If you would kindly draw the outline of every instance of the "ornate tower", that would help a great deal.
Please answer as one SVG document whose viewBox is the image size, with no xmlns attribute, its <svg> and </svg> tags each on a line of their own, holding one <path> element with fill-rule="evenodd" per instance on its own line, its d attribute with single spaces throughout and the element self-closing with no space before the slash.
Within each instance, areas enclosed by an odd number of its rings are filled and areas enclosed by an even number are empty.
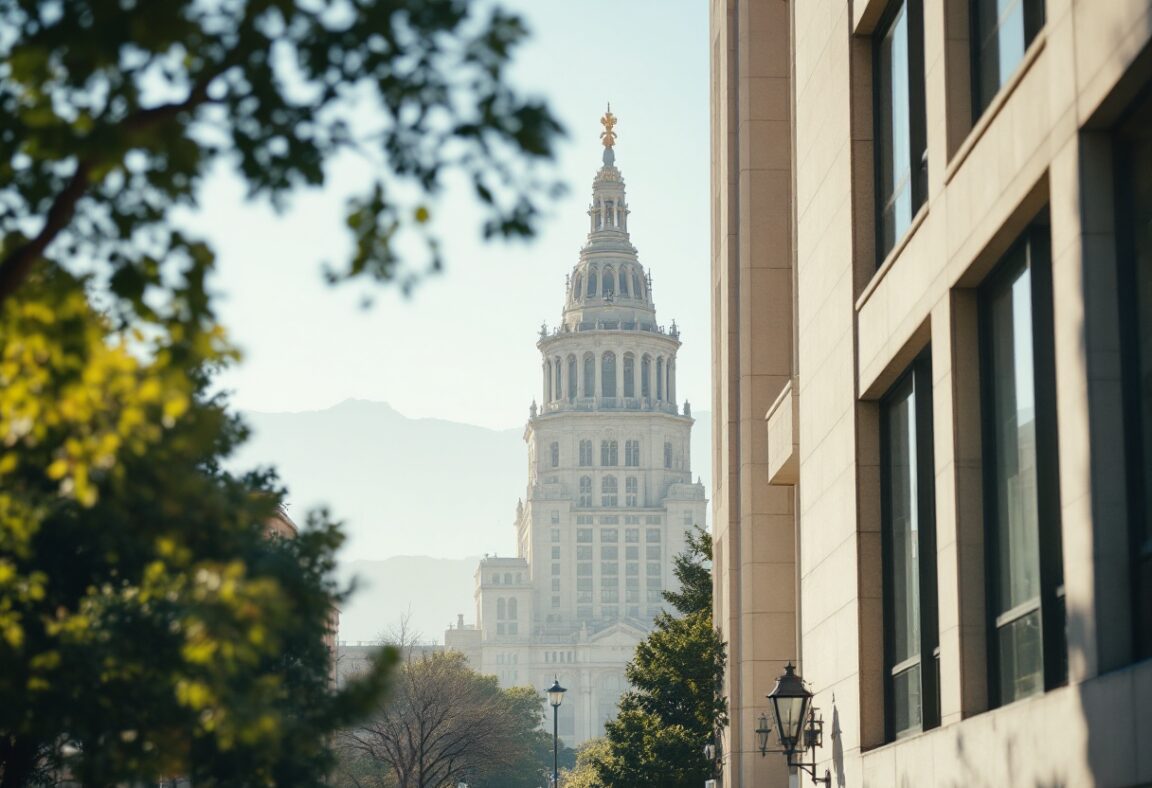
<svg viewBox="0 0 1152 788">
<path fill-rule="evenodd" d="M 569 279 L 560 323 L 551 330 L 542 325 L 537 344 L 542 356 L 542 403 L 533 403 L 524 436 L 530 453 L 526 499 L 516 506 L 517 557 L 484 559 L 477 573 L 478 634 L 450 630 L 446 643 L 466 649 L 505 685 L 528 684 L 543 688 L 556 674 L 571 690 L 560 710 L 560 734 L 573 746 L 602 733 L 602 723 L 614 715 L 618 696 L 626 687 L 623 668 L 664 603 L 662 592 L 673 585 L 672 558 L 684 548 L 684 532 L 705 520 L 704 488 L 691 480 L 689 440 L 693 421 L 686 403 L 682 413 L 676 402 L 676 355 L 680 345 L 678 330 L 658 325 L 650 281 L 630 241 L 624 179 L 615 164 L 616 119 L 609 110 L 602 118 L 603 164 L 594 178 L 587 239 Z"/>
</svg>

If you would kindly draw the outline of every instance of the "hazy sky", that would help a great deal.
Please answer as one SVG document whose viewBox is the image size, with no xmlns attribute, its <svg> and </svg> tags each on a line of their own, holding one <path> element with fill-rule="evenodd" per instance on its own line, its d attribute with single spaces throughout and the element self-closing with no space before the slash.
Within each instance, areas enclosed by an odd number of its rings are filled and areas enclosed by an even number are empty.
<svg viewBox="0 0 1152 788">
<path fill-rule="evenodd" d="M 521 10 L 534 35 L 518 53 L 515 82 L 548 99 L 570 133 L 560 150 L 560 171 L 570 193 L 553 206 L 539 236 L 528 244 L 483 243 L 474 211 L 453 199 L 433 211 L 445 236 L 446 268 L 442 275 L 427 280 L 407 299 L 394 289 L 376 288 L 376 303 L 368 312 L 359 307 L 363 288 L 324 286 L 320 272 L 321 260 L 342 261 L 346 248 L 342 195 L 363 176 L 351 161 L 333 169 L 329 188 L 300 195 L 284 216 L 244 201 L 239 183 L 224 174 L 209 181 L 193 224 L 216 243 L 220 271 L 215 280 L 223 321 L 246 355 L 243 364 L 224 378 L 238 408 L 265 412 L 321 409 L 351 397 L 385 401 L 406 415 L 444 418 L 497 428 L 523 425 L 532 398 L 540 399 L 540 360 L 535 344 L 541 322 L 558 323 L 565 279 L 585 238 L 592 177 L 600 164 L 599 119 L 608 100 L 618 118 L 617 163 L 627 183 L 632 239 L 652 279 L 659 323 L 678 322 L 682 332 L 678 392 L 700 410 L 710 406 L 708 275 L 709 260 L 707 4 L 702 0 L 520 0 L 504 4 Z"/>
</svg>

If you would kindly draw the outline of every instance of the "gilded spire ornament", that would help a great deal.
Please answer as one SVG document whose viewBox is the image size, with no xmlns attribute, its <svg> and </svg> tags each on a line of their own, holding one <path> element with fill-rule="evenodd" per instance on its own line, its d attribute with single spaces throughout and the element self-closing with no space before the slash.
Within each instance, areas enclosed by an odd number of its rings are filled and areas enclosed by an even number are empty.
<svg viewBox="0 0 1152 788">
<path fill-rule="evenodd" d="M 611 113 L 610 103 L 608 103 L 606 112 L 600 120 L 601 124 L 605 127 L 600 136 L 605 147 L 610 148 L 614 147 L 617 135 L 613 130 L 617 122 L 617 118 Z"/>
</svg>

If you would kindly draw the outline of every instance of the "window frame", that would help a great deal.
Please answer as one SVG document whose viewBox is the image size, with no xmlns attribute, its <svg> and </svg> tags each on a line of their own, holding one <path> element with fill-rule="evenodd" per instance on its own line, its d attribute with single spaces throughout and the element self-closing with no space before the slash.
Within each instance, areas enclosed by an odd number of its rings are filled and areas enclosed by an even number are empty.
<svg viewBox="0 0 1152 788">
<path fill-rule="evenodd" d="M 880 400 L 880 454 L 882 583 L 884 626 L 884 657 L 885 741 L 894 741 L 940 726 L 939 623 L 937 569 L 936 563 L 935 468 L 934 450 L 931 346 L 923 350 Z M 917 540 L 919 651 L 917 657 L 895 662 L 895 628 L 891 622 L 895 606 L 894 569 L 894 537 L 891 520 L 892 508 L 890 422 L 890 407 L 911 383 L 916 432 Z M 915 666 L 920 668 L 920 725 L 899 730 L 895 729 L 895 678 Z"/>
<path fill-rule="evenodd" d="M 972 110 L 973 124 L 980 118 L 1003 88 L 1011 81 L 1011 75 L 1005 75 L 994 90 L 987 96 L 983 95 L 981 76 L 982 59 L 981 54 L 981 18 L 978 0 L 969 0 L 970 70 Z M 1021 57 L 1012 73 L 1019 69 L 1032 43 L 1046 24 L 1045 0 L 1015 0 L 1022 6 L 1024 33 L 1024 38 Z M 1000 16 L 995 26 L 998 43 L 1004 17 Z"/>
<path fill-rule="evenodd" d="M 978 289 L 978 301 L 982 442 L 988 698 L 990 708 L 1000 707 L 1067 684 L 1068 658 L 1063 573 L 1055 371 L 1050 229 L 1046 208 L 1008 249 Z M 1017 277 L 1022 269 L 1029 269 L 1035 418 L 1037 537 L 1039 597 L 1004 611 L 999 610 L 1001 557 L 999 553 L 998 480 L 994 388 L 992 315 L 989 304 L 992 294 Z M 1000 632 L 1036 610 L 1040 611 L 1042 682 L 1041 692 L 1005 700 L 1001 677 Z"/>
<path fill-rule="evenodd" d="M 1131 103 L 1131 107 L 1116 125 L 1112 135 L 1117 253 L 1117 284 L 1121 346 L 1121 381 L 1124 428 L 1124 454 L 1128 516 L 1129 584 L 1133 661 L 1152 657 L 1152 588 L 1148 587 L 1150 573 L 1147 566 L 1152 560 L 1152 536 L 1145 536 L 1152 528 L 1152 492 L 1145 489 L 1143 482 L 1152 447 L 1145 439 L 1145 417 L 1142 406 L 1139 276 L 1136 242 L 1135 192 L 1131 176 L 1138 171 L 1134 163 L 1130 127 L 1134 119 L 1141 116 L 1152 123 L 1152 88 L 1145 88 Z M 1146 275 L 1152 277 L 1152 263 Z"/>
<path fill-rule="evenodd" d="M 871 39 L 872 46 L 873 150 L 873 175 L 874 183 L 876 267 L 879 268 L 910 230 L 919 211 L 927 201 L 929 163 L 927 137 L 924 34 L 925 30 L 922 0 L 891 0 L 882 16 Z M 886 245 L 883 231 L 886 202 L 882 193 L 883 136 L 881 132 L 882 115 L 881 108 L 882 85 L 880 59 L 882 42 L 899 16 L 901 8 L 907 16 L 908 42 L 908 130 L 910 153 L 914 158 L 917 148 L 920 152 L 919 161 L 911 160 L 907 187 L 910 191 L 912 205 L 907 228 L 898 234 L 894 231 L 891 245 Z M 887 200 L 894 200 L 898 193 L 894 191 Z"/>
</svg>

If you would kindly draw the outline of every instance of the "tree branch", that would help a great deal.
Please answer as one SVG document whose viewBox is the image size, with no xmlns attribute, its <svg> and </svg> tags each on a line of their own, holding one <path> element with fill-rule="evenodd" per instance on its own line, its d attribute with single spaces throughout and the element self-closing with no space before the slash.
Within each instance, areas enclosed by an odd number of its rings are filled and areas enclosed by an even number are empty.
<svg viewBox="0 0 1152 788">
<path fill-rule="evenodd" d="M 75 214 L 77 204 L 89 190 L 92 170 L 103 161 L 93 157 L 78 160 L 75 171 L 65 187 L 55 198 L 46 215 L 44 224 L 35 237 L 11 250 L 0 262 L 0 306 L 21 287 L 47 248 L 70 224 Z M 208 90 L 211 83 L 232 65 L 230 55 L 219 66 L 196 83 L 183 101 L 141 110 L 125 118 L 119 125 L 122 131 L 130 133 L 147 130 L 174 118 L 183 112 L 192 110 L 209 101 Z"/>
</svg>

